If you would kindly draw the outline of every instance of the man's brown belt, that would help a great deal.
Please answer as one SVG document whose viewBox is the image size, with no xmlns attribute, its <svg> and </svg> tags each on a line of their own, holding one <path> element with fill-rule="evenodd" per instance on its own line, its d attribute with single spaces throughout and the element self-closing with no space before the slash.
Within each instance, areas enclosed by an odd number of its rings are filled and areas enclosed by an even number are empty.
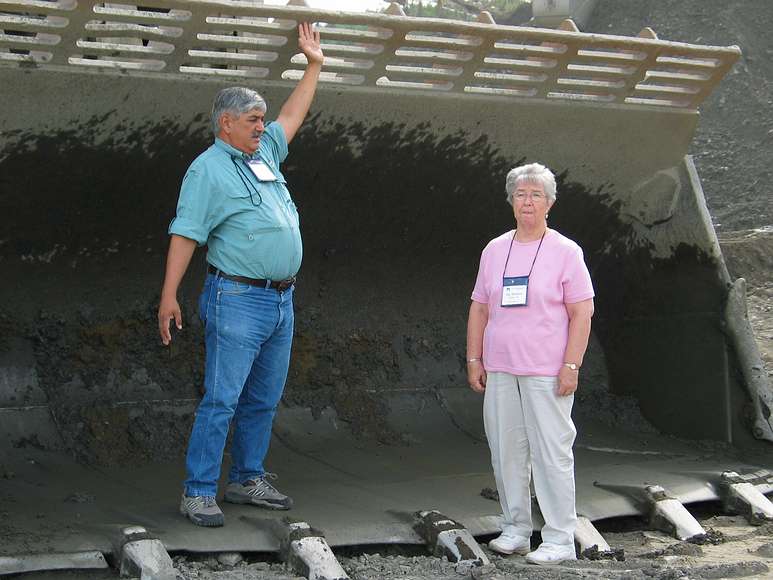
<svg viewBox="0 0 773 580">
<path fill-rule="evenodd" d="M 256 279 L 242 276 L 230 275 L 223 272 L 210 264 L 208 266 L 208 272 L 225 279 L 267 289 L 274 289 L 278 291 L 283 291 L 292 286 L 295 282 L 297 278 L 293 277 L 279 281 L 267 279 Z"/>
</svg>

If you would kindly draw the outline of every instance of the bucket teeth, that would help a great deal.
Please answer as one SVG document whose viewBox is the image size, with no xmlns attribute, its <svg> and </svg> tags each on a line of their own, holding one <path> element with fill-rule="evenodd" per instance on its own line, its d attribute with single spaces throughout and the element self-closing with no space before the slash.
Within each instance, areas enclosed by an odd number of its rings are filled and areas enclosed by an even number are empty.
<svg viewBox="0 0 773 580">
<path fill-rule="evenodd" d="M 670 496 L 662 486 L 656 485 L 650 485 L 645 488 L 650 504 L 650 523 L 655 528 L 671 534 L 679 540 L 696 540 L 708 535 L 700 524 L 689 512 L 680 501 Z"/>
<path fill-rule="evenodd" d="M 743 476 L 733 471 L 723 472 L 719 486 L 723 507 L 728 513 L 743 514 L 751 525 L 759 525 L 773 521 L 773 503 L 764 495 L 763 490 L 770 488 L 768 481 L 768 473 L 757 472 Z"/>
<path fill-rule="evenodd" d="M 146 578 L 151 578 L 155 580 L 175 580 L 177 576 L 171 558 L 162 542 L 157 539 L 143 539 L 126 542 L 120 554 L 120 563 L 119 568 L 121 576 L 128 576 Z"/>
<path fill-rule="evenodd" d="M 618 494 L 627 497 L 636 505 L 638 510 L 643 513 L 648 512 L 650 516 L 650 526 L 670 534 L 680 540 L 700 541 L 708 537 L 707 533 L 696 519 L 689 512 L 680 501 L 667 492 L 663 486 L 655 484 L 643 485 L 628 484 L 624 485 L 612 485 L 595 482 L 595 486 Z"/>
<path fill-rule="evenodd" d="M 578 552 L 581 558 L 592 560 L 611 559 L 615 559 L 621 561 L 625 560 L 623 549 L 612 549 L 607 542 L 589 519 L 583 516 L 578 516 L 575 532 L 575 542 L 579 548 Z"/>
<path fill-rule="evenodd" d="M 323 534 L 305 522 L 285 520 L 284 524 L 278 526 L 277 533 L 280 537 L 281 545 L 280 556 L 297 574 L 317 580 L 348 580 L 349 578 L 328 544 Z"/>
<path fill-rule="evenodd" d="M 490 561 L 470 532 L 466 529 L 464 525 L 434 510 L 417 512 L 414 528 L 427 543 L 431 550 L 438 556 L 446 556 L 450 562 L 454 562 L 461 566 L 472 567 L 479 567 L 488 566 Z"/>
</svg>

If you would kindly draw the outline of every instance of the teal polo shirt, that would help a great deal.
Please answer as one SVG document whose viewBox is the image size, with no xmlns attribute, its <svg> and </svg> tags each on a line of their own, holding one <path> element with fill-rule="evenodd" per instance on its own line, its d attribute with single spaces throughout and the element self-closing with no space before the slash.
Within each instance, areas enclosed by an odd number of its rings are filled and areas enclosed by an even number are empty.
<svg viewBox="0 0 773 580">
<path fill-rule="evenodd" d="M 175 217 L 169 227 L 169 233 L 186 237 L 208 247 L 207 262 L 227 274 L 261 279 L 282 280 L 294 276 L 300 268 L 302 251 L 298 212 L 286 186 L 286 180 L 278 168 L 287 156 L 288 150 L 284 129 L 279 123 L 274 122 L 267 125 L 261 138 L 258 151 L 251 157 L 219 139 L 193 161 L 183 179 Z M 260 158 L 276 177 L 276 181 L 260 181 L 249 167 L 248 160 Z"/>
</svg>

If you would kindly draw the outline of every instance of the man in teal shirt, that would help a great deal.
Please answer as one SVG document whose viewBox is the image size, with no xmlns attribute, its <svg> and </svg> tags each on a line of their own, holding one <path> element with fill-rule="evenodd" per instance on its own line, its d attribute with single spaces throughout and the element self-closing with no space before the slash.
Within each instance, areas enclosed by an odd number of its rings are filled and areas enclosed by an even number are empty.
<svg viewBox="0 0 773 580">
<path fill-rule="evenodd" d="M 158 314 L 159 331 L 164 345 L 171 343 L 170 322 L 182 329 L 182 317 L 176 294 L 196 246 L 207 244 L 208 273 L 199 303 L 200 315 L 205 325 L 205 394 L 197 411 L 189 443 L 186 461 L 187 476 L 179 512 L 199 526 L 222 526 L 225 519 L 215 499 L 228 428 L 233 421 L 232 462 L 224 501 L 281 509 L 292 508 L 292 500 L 267 481 L 277 477 L 265 471 L 263 462 L 268 450 L 274 414 L 282 393 L 288 370 L 293 329 L 293 297 L 295 276 L 301 264 L 302 248 L 298 214 L 279 167 L 288 154 L 288 146 L 302 124 L 313 99 L 323 61 L 318 34 L 306 23 L 299 25 L 299 47 L 309 61 L 303 76 L 281 109 L 275 122 L 264 124 L 266 104 L 258 92 L 238 86 L 219 91 L 213 106 L 212 121 L 216 142 L 193 162 L 183 179 L 176 214 L 169 228 L 171 238 Z"/>
</svg>

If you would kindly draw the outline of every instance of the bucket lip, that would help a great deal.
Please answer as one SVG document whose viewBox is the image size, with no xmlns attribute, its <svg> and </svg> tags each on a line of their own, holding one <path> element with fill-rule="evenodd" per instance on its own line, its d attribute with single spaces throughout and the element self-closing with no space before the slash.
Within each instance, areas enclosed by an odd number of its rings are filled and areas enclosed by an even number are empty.
<svg viewBox="0 0 773 580">
<path fill-rule="evenodd" d="M 385 13 L 354 13 L 295 6 L 255 5 L 244 0 L 159 0 L 160 10 L 135 9 L 127 6 L 102 5 L 94 0 L 76 3 L 72 0 L 9 0 L 7 8 L 19 33 L 9 33 L 1 40 L 15 50 L 0 53 L 0 66 L 91 72 L 97 74 L 142 76 L 192 80 L 294 82 L 302 76 L 306 61 L 295 47 L 295 21 L 322 22 L 319 28 L 327 56 L 319 84 L 341 91 L 365 87 L 381 91 L 408 92 L 420 99 L 449 93 L 471 98 L 481 94 L 500 99 L 558 100 L 573 105 L 591 101 L 594 105 L 696 110 L 742 54 L 738 46 L 709 46 L 661 40 L 652 32 L 644 38 L 580 32 L 572 25 L 566 30 L 495 24 L 491 18 L 468 22 Z"/>
</svg>

